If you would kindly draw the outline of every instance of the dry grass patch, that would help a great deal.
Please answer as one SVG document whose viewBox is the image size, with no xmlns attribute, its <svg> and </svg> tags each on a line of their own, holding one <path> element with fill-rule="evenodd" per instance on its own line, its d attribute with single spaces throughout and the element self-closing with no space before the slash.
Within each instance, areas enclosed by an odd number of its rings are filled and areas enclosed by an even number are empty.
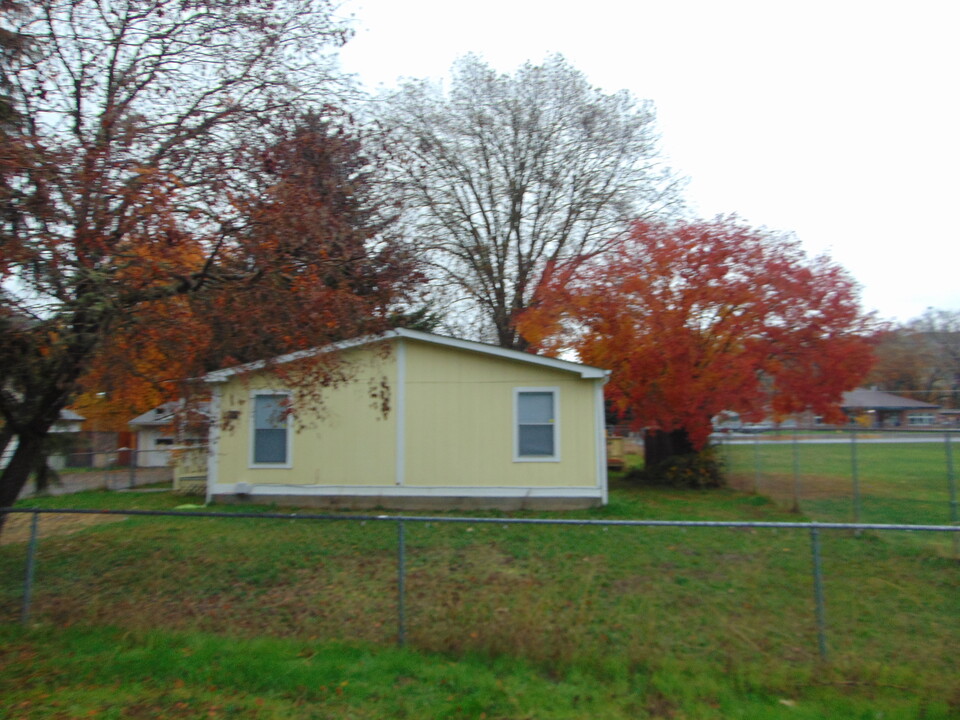
<svg viewBox="0 0 960 720">
<path fill-rule="evenodd" d="M 851 480 L 843 478 L 802 476 L 799 485 L 800 500 L 841 499 L 848 499 L 851 495 Z M 792 475 L 768 473 L 764 475 L 760 483 L 760 493 L 782 504 L 788 504 L 792 501 L 796 488 L 796 482 Z M 728 478 L 728 486 L 741 492 L 752 493 L 755 489 L 756 481 L 754 475 L 729 473 Z"/>
<path fill-rule="evenodd" d="M 56 536 L 69 535 L 94 526 L 119 522 L 127 519 L 123 516 L 99 515 L 55 515 L 47 514 L 40 518 L 38 524 L 38 535 L 40 539 Z M 7 518 L 0 535 L 0 545 L 6 545 L 27 542 L 30 538 L 32 515 L 25 513 L 10 513 Z"/>
</svg>

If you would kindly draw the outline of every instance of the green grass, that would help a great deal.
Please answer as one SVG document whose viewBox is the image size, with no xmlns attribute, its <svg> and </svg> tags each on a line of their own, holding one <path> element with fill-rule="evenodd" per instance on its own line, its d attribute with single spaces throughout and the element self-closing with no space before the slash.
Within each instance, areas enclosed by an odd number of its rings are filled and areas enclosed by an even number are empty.
<svg viewBox="0 0 960 720">
<path fill-rule="evenodd" d="M 32 628 L 17 628 L 25 545 L 0 546 L 0 645 L 7 647 L 0 670 L 0 694 L 10 700 L 6 717 L 178 717 L 160 710 L 184 702 L 182 717 L 479 717 L 836 718 L 946 718 L 960 715 L 960 686 L 955 649 L 960 645 L 960 567 L 936 548 L 905 542 L 902 534 L 822 533 L 830 663 L 818 659 L 813 606 L 809 533 L 802 530 L 521 526 L 502 524 L 406 524 L 407 650 L 396 650 L 396 530 L 394 523 L 135 517 L 40 541 Z M 639 490 L 615 483 L 609 506 L 563 517 L 681 519 L 801 520 L 763 497 L 730 491 L 690 492 Z M 172 508 L 185 501 L 167 494 L 87 493 L 30 501 L 43 507 Z"/>
<path fill-rule="evenodd" d="M 855 450 L 862 506 L 861 521 L 876 523 L 945 524 L 951 521 L 951 496 L 946 452 L 943 443 L 859 443 Z M 799 471 L 799 494 L 801 509 L 815 519 L 827 521 L 854 521 L 853 454 L 850 443 L 830 444 L 799 443 L 796 448 Z M 785 502 L 792 502 L 794 490 L 794 448 L 792 443 L 749 445 L 724 445 L 723 453 L 731 479 L 735 486 L 752 489 L 756 485 L 759 492 Z M 955 467 L 960 471 L 960 444 L 955 451 Z M 756 470 L 759 465 L 760 475 L 757 480 Z"/>
<path fill-rule="evenodd" d="M 2 717 L 195 718 L 247 717 L 252 718 L 676 718 L 870 718 L 879 717 L 871 708 L 883 707 L 882 718 L 950 718 L 950 699 L 909 698 L 895 685 L 875 685 L 870 700 L 850 691 L 828 670 L 792 678 L 776 689 L 754 686 L 747 677 L 707 677 L 697 668 L 610 665 L 601 677 L 577 668 L 560 675 L 544 673 L 521 661 L 504 657 L 492 659 L 470 655 L 457 658 L 396 648 L 263 638 L 240 640 L 196 633 L 134 632 L 111 628 L 25 629 L 0 627 L 0 685 L 5 701 Z"/>
</svg>

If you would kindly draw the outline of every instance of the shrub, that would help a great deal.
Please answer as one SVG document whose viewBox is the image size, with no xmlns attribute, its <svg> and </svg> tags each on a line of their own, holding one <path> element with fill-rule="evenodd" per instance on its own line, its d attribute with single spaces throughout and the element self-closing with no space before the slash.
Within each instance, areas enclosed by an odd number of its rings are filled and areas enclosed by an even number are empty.
<svg viewBox="0 0 960 720">
<path fill-rule="evenodd" d="M 697 453 L 676 455 L 654 466 L 634 469 L 627 473 L 626 478 L 640 484 L 663 487 L 698 489 L 726 487 L 726 479 L 722 459 L 713 448 L 707 448 Z"/>
</svg>

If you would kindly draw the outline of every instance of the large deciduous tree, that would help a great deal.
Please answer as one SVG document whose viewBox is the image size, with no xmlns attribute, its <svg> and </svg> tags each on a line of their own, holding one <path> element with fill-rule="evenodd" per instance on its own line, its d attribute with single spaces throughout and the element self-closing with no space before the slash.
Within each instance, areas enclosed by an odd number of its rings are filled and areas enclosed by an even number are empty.
<svg viewBox="0 0 960 720">
<path fill-rule="evenodd" d="M 0 141 L 0 446 L 17 437 L 17 449 L 0 476 L 0 507 L 13 502 L 41 454 L 50 427 L 80 387 L 83 375 L 126 366 L 148 375 L 159 367 L 171 376 L 229 361 L 251 359 L 361 332 L 386 321 L 391 300 L 412 275 L 368 203 L 366 163 L 355 141 L 333 123 L 314 116 L 291 118 L 291 109 L 320 108 L 329 119 L 333 77 L 325 68 L 322 54 L 347 36 L 325 0 L 110 0 L 40 0 L 3 15 L 9 37 L 28 38 L 23 52 L 4 53 L 3 93 L 12 105 Z"/>
<path fill-rule="evenodd" d="M 547 266 L 600 254 L 615 244 L 634 218 L 648 216 L 678 204 L 677 182 L 659 158 L 652 103 L 635 101 L 628 93 L 607 94 L 590 85 L 585 76 L 557 55 L 538 65 L 526 64 L 511 76 L 498 74 L 474 55 L 456 62 L 449 86 L 423 81 L 410 82 L 381 100 L 379 120 L 386 128 L 395 155 L 392 178 L 397 195 L 404 199 L 423 256 L 430 262 L 434 291 L 449 309 L 448 322 L 508 347 L 522 349 L 526 344 L 514 326 L 516 318 L 536 296 Z"/>
<path fill-rule="evenodd" d="M 866 380 L 870 384 L 894 393 L 907 395 L 912 398 L 952 408 L 960 407 L 960 311 L 928 308 L 923 315 L 893 328 L 883 335 L 877 347 L 877 363 Z"/>
<path fill-rule="evenodd" d="M 839 267 L 825 258 L 808 259 L 794 240 L 742 225 L 735 218 L 706 222 L 656 223 L 638 222 L 614 252 L 597 262 L 571 268 L 556 268 L 535 306 L 522 317 L 519 328 L 535 346 L 555 352 L 574 350 L 584 362 L 613 370 L 607 392 L 614 409 L 648 431 L 648 463 L 655 464 L 671 455 L 697 451 L 707 443 L 713 416 L 727 409 L 755 417 L 768 412 L 783 415 L 808 410 L 836 418 L 841 392 L 853 388 L 870 369 L 874 321 L 860 310 L 856 283 Z"/>
<path fill-rule="evenodd" d="M 263 147 L 246 148 L 243 164 L 259 171 L 244 174 L 245 188 L 237 188 L 233 201 L 243 209 L 246 225 L 233 246 L 224 250 L 218 267 L 243 282 L 222 282 L 204 291 L 160 299 L 119 320 L 79 382 L 81 394 L 74 406 L 86 417 L 121 424 L 146 409 L 184 393 L 183 379 L 228 364 L 257 360 L 378 330 L 394 323 L 393 304 L 418 280 L 412 263 L 393 235 L 394 218 L 378 212 L 373 194 L 374 164 L 364 153 L 359 139 L 336 124 L 310 114 L 274 131 Z M 315 379 L 322 386 L 330 378 L 309 376 L 300 377 L 301 396 Z M 313 366 L 323 374 L 332 371 L 330 362 Z"/>
<path fill-rule="evenodd" d="M 8 128 L 17 118 L 17 111 L 10 95 L 14 84 L 11 73 L 16 62 L 28 49 L 29 39 L 5 23 L 1 23 L 0 28 L 0 124 Z M 24 4 L 18 0 L 0 0 L 0 18 L 13 18 L 25 12 Z"/>
</svg>

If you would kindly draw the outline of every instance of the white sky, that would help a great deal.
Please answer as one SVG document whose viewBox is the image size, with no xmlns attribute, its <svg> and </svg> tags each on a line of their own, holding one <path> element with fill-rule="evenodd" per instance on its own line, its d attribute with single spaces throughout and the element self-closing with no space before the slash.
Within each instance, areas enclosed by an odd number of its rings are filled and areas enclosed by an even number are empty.
<svg viewBox="0 0 960 720">
<path fill-rule="evenodd" d="M 690 178 L 688 197 L 703 217 L 735 213 L 752 224 L 795 232 L 811 255 L 827 252 L 863 285 L 863 306 L 885 318 L 904 320 L 920 315 L 927 306 L 960 310 L 960 234 L 954 214 L 960 192 L 960 6 L 955 0 L 573 0 L 487 0 L 479 4 L 434 0 L 342 0 L 341 13 L 354 16 L 357 35 L 341 51 L 341 68 L 360 77 L 369 89 L 395 86 L 399 77 L 446 77 L 455 58 L 473 51 L 503 73 L 558 51 L 606 92 L 624 89 L 656 103 L 665 154 L 676 169 Z"/>
</svg>

